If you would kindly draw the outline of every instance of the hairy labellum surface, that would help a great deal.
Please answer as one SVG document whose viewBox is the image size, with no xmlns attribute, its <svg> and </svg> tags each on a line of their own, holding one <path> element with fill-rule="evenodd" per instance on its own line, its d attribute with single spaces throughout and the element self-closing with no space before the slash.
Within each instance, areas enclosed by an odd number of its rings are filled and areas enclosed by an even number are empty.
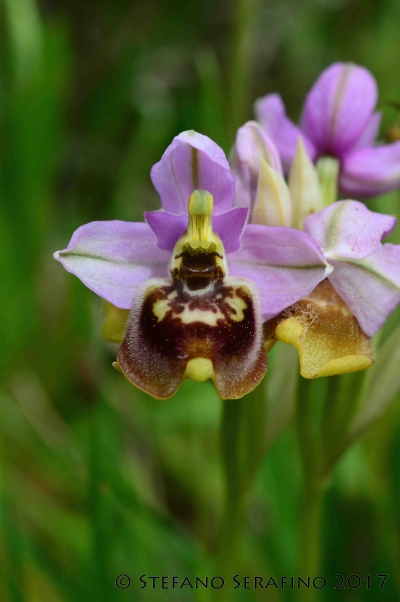
<svg viewBox="0 0 400 602">
<path fill-rule="evenodd" d="M 254 297 L 254 287 L 249 280 L 228 277 L 222 282 L 217 282 L 211 291 L 193 295 L 186 290 L 179 281 L 157 280 L 150 281 L 137 300 L 131 313 L 125 337 L 118 354 L 118 363 L 127 378 L 140 388 L 157 398 L 166 399 L 174 394 L 185 376 L 200 382 L 212 378 L 221 399 L 241 397 L 257 386 L 267 370 L 267 357 L 263 349 L 261 319 Z"/>
</svg>

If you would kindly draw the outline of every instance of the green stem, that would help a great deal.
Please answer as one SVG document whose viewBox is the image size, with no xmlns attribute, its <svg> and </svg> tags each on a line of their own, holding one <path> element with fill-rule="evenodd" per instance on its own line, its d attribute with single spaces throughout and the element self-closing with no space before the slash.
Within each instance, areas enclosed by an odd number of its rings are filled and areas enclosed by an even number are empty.
<svg viewBox="0 0 400 602">
<path fill-rule="evenodd" d="M 226 581 L 230 580 L 235 573 L 239 570 L 237 567 L 240 545 L 244 535 L 245 512 L 246 504 L 246 496 L 242 494 L 237 498 L 227 500 L 223 521 L 221 541 L 217 565 L 218 573 L 224 577 Z M 225 592 L 221 599 L 229 599 Z"/>
<path fill-rule="evenodd" d="M 223 403 L 223 412 L 221 428 L 221 441 L 222 461 L 226 487 L 225 510 L 222 523 L 220 543 L 217 558 L 218 574 L 229 580 L 239 571 L 240 551 L 241 542 L 244 536 L 247 499 L 252 487 L 260 462 L 263 457 L 266 447 L 266 404 L 263 385 L 259 385 L 255 390 L 240 400 L 228 400 Z M 230 599 L 231 591 L 229 587 L 225 587 L 218 590 L 218 602 L 224 602 Z"/>
<path fill-rule="evenodd" d="M 321 430 L 324 451 L 323 458 L 320 468 L 320 480 L 324 481 L 329 477 L 338 462 L 351 443 L 349 432 L 352 421 L 356 413 L 362 405 L 364 398 L 370 387 L 373 372 L 369 370 L 356 372 L 329 378 L 334 383 L 329 388 L 331 392 L 328 396 L 325 404 Z"/>
<path fill-rule="evenodd" d="M 319 481 L 319 475 L 321 458 L 316 417 L 317 412 L 316 385 L 315 381 L 299 378 L 297 416 L 296 422 L 301 461 L 302 465 L 304 484 L 300 531 L 300 547 L 299 552 L 300 558 L 298 575 L 305 580 L 309 576 L 311 580 L 319 574 L 321 554 L 321 529 L 324 485 Z M 318 599 L 318 590 L 313 588 L 307 589 L 303 588 L 298 590 L 298 601 L 311 602 Z"/>
<path fill-rule="evenodd" d="M 321 554 L 321 531 L 322 513 L 324 490 L 315 483 L 314 486 L 306 485 L 303 496 L 303 502 L 300 537 L 301 536 L 300 560 L 299 567 L 299 576 L 305 580 L 309 576 L 311 581 L 319 575 Z M 310 602 L 317 599 L 318 590 L 311 589 L 299 589 L 299 601 Z"/>
<path fill-rule="evenodd" d="M 306 484 L 312 483 L 318 471 L 318 467 L 320 459 L 317 452 L 317 428 L 315 414 L 316 408 L 315 408 L 313 391 L 315 384 L 313 380 L 304 378 L 299 375 L 299 380 L 296 421 L 298 438 L 303 474 Z"/>
<path fill-rule="evenodd" d="M 329 458 L 334 455 L 346 439 L 350 424 L 358 405 L 358 393 L 361 389 L 365 376 L 363 371 L 353 373 L 329 377 L 329 394 L 326 399 L 323 410 L 321 429 L 321 439 L 324 451 L 324 459 Z"/>
<path fill-rule="evenodd" d="M 223 515 L 219 547 L 217 557 L 217 564 L 218 574 L 228 581 L 237 559 L 239 544 L 243 533 L 244 513 L 244 497 L 241 464 L 240 458 L 241 454 L 240 427 L 243 408 L 241 400 L 228 400 L 223 402 L 223 411 L 221 427 L 221 444 L 222 460 L 226 491 L 224 515 Z M 225 602 L 229 600 L 231 595 L 230 591 L 226 586 L 218 590 L 217 598 L 218 602 Z"/>
<path fill-rule="evenodd" d="M 245 121 L 251 96 L 251 80 L 253 64 L 253 58 L 255 45 L 254 26 L 256 19 L 256 9 L 258 0 L 235 0 L 234 9 L 234 18 L 232 34 L 231 64 L 230 69 L 229 94 L 229 119 L 228 130 L 231 137 L 235 136 L 236 129 Z"/>
</svg>

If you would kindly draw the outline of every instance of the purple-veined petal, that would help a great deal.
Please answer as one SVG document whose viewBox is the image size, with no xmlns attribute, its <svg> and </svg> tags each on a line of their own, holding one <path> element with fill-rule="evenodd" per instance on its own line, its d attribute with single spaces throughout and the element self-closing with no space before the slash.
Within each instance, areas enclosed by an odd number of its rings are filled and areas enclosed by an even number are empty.
<svg viewBox="0 0 400 602">
<path fill-rule="evenodd" d="M 145 212 L 145 218 L 147 222 L 157 238 L 157 244 L 159 248 L 172 252 L 178 239 L 186 230 L 188 223 L 188 219 L 187 215 L 182 215 L 178 216 L 166 212 L 158 211 L 153 212 Z M 214 229 L 221 239 L 223 243 L 226 253 L 234 252 L 240 248 L 240 238 L 247 221 L 248 215 L 248 209 L 240 207 L 236 207 L 225 213 L 213 216 L 212 220 Z"/>
<path fill-rule="evenodd" d="M 151 171 L 151 177 L 153 184 L 160 196 L 162 205 L 165 211 L 178 215 L 187 213 L 189 198 L 194 190 L 206 190 L 213 195 L 216 214 L 229 210 L 233 205 L 235 190 L 235 178 L 230 170 L 228 162 L 222 150 L 210 138 L 192 131 L 182 133 L 174 139 L 163 155 L 160 161 L 154 165 Z"/>
<path fill-rule="evenodd" d="M 370 119 L 365 128 L 360 136 L 351 148 L 351 151 L 372 147 L 378 135 L 379 130 L 382 116 L 382 112 L 376 112 L 371 115 Z"/>
<path fill-rule="evenodd" d="M 331 264 L 331 258 L 338 258 L 361 259 L 374 251 L 380 245 L 380 241 L 391 233 L 395 226 L 397 221 L 395 217 L 370 211 L 364 204 L 357 201 L 348 200 L 336 202 L 316 214 L 308 216 L 305 221 L 304 230 L 315 239 L 324 251 L 327 261 Z"/>
<path fill-rule="evenodd" d="M 313 161 L 316 157 L 316 149 L 313 143 L 307 137 L 286 115 L 285 107 L 281 98 L 278 94 L 269 94 L 257 100 L 255 104 L 255 112 L 258 120 L 277 147 L 282 161 L 285 173 L 288 173 L 291 164 L 294 158 L 296 152 L 298 137 L 302 136 L 308 154 Z"/>
<path fill-rule="evenodd" d="M 55 259 L 61 262 L 65 269 L 74 274 L 90 289 L 117 307 L 130 310 L 137 288 L 149 278 L 168 276 L 167 270 L 170 254 L 158 248 L 156 244 L 156 239 L 150 227 L 144 223 L 137 223 L 116 220 L 112 221 L 97 221 L 81 226 L 75 231 L 67 248 L 54 254 Z"/>
<path fill-rule="evenodd" d="M 350 260 L 344 261 L 330 260 L 335 269 L 328 278 L 337 292 L 355 316 L 362 330 L 370 337 L 376 333 L 400 301 L 400 246 L 387 243 L 378 247 L 373 253 L 361 260 Z"/>
<path fill-rule="evenodd" d="M 254 121 L 249 121 L 237 131 L 235 144 L 230 155 L 230 163 L 232 171 L 236 177 L 236 182 L 235 205 L 240 206 L 251 207 L 254 202 L 257 190 L 258 180 L 260 169 L 260 159 L 262 159 L 277 172 L 282 176 L 282 167 L 278 151 L 271 138 L 266 134 L 258 123 Z"/>
<path fill-rule="evenodd" d="M 400 141 L 395 143 L 372 148 L 366 148 L 349 153 L 345 157 L 342 163 L 339 184 L 341 190 L 346 194 L 362 197 L 369 197 L 393 190 L 400 187 Z"/>
<path fill-rule="evenodd" d="M 308 95 L 305 104 L 301 125 L 302 129 L 313 142 L 321 153 L 331 153 L 340 156 L 357 141 L 368 124 L 377 100 L 377 85 L 369 71 L 362 67 L 349 63 L 335 63 L 325 70 L 317 80 Z"/>
<path fill-rule="evenodd" d="M 260 296 L 261 310 L 264 320 L 270 319 L 312 291 L 318 283 L 328 276 L 332 269 L 325 261 L 322 251 L 314 240 L 303 232 L 294 229 L 283 227 L 271 227 L 259 225 L 248 225 L 245 229 L 241 241 L 242 245 L 240 250 L 228 256 L 228 262 L 230 275 L 243 276 L 252 280 L 257 285 Z"/>
</svg>

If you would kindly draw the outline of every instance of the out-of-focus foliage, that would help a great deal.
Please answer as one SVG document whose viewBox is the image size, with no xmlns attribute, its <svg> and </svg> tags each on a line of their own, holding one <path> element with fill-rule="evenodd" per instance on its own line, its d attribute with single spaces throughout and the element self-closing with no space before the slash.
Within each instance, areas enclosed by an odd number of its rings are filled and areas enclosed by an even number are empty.
<svg viewBox="0 0 400 602">
<path fill-rule="evenodd" d="M 218 575 L 212 561 L 223 504 L 219 440 L 221 403 L 211 385 L 185 382 L 175 399 L 159 403 L 136 390 L 111 366 L 117 347 L 102 342 L 103 303 L 51 258 L 52 251 L 65 247 L 74 229 L 87 221 L 103 219 L 141 220 L 143 211 L 159 208 L 149 177 L 150 170 L 175 135 L 190 128 L 211 136 L 228 153 L 237 127 L 252 116 L 251 103 L 257 96 L 277 90 L 284 96 L 290 115 L 297 119 L 305 93 L 323 68 L 335 60 L 350 60 L 368 67 L 378 80 L 383 118 L 382 137 L 397 115 L 384 101 L 400 101 L 399 2 L 366 0 L 248 0 L 146 0 L 103 2 L 96 0 L 1 0 L 0 5 L 0 377 L 1 476 L 0 485 L 0 600 L 14 602 L 89 602 L 215 599 L 214 590 L 140 590 L 139 575 Z M 400 476 L 398 408 L 396 402 L 339 464 L 325 510 L 322 571 L 330 585 L 323 592 L 323 600 L 394 600 L 400 597 Z M 272 445 L 258 475 L 248 508 L 246 532 L 236 573 L 263 576 L 295 575 L 299 553 L 298 524 L 300 481 L 297 444 L 291 428 L 285 428 Z M 279 350 L 272 353 L 269 389 L 280 394 L 282 405 L 271 402 L 270 413 L 278 418 L 265 435 L 271 441 L 293 412 L 290 382 L 271 376 Z M 390 574 L 383 590 L 363 585 L 357 590 L 333 591 L 334 574 Z M 370 208 L 400 215 L 398 193 L 370 202 Z M 265 600 L 263 591 L 237 589 L 234 600 Z M 123 572 L 133 580 L 129 591 L 117 590 L 114 579 Z M 268 591 L 269 600 L 291 601 L 293 590 Z M 389 319 L 386 333 L 399 321 L 399 311 Z M 312 383 L 318 395 L 327 382 Z"/>
</svg>

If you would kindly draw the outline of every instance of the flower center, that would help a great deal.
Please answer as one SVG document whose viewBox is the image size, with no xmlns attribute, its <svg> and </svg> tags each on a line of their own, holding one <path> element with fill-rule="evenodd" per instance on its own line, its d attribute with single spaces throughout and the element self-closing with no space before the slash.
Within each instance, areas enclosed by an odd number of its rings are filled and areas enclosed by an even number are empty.
<svg viewBox="0 0 400 602">
<path fill-rule="evenodd" d="M 194 191 L 189 200 L 189 217 L 187 234 L 188 240 L 185 245 L 188 251 L 192 253 L 201 252 L 211 252 L 215 250 L 216 243 L 215 238 L 216 236 L 213 231 L 211 218 L 213 209 L 213 197 L 209 192 L 200 190 Z"/>
<path fill-rule="evenodd" d="M 192 194 L 189 201 L 189 213 L 188 228 L 178 241 L 175 246 L 169 268 L 173 279 L 181 282 L 187 292 L 203 291 L 213 288 L 214 284 L 223 279 L 227 272 L 227 267 L 223 243 L 212 227 L 213 197 L 208 191 L 196 190 Z"/>
</svg>

